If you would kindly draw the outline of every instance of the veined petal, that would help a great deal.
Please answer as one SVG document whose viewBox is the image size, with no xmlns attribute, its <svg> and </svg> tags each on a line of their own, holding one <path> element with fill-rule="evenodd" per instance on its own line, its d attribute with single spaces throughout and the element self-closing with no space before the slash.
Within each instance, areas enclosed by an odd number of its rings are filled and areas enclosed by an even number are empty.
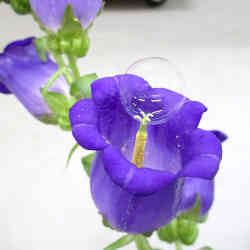
<svg viewBox="0 0 250 250">
<path fill-rule="evenodd" d="M 184 183 L 182 191 L 180 206 L 179 211 L 184 212 L 190 210 L 194 205 L 196 201 L 197 197 L 199 197 L 201 204 L 201 214 L 199 215 L 203 216 L 208 212 L 212 205 L 214 198 L 214 181 L 212 180 L 208 180 L 196 178 L 184 178 Z"/>
<path fill-rule="evenodd" d="M 118 230 L 133 234 L 138 234 L 147 232 L 151 232 L 168 223 L 176 216 L 177 208 L 180 198 L 180 194 L 179 190 L 181 186 L 181 181 L 173 181 L 166 187 L 150 195 L 142 196 L 133 194 L 122 188 L 113 181 L 103 165 L 104 160 L 102 159 L 103 153 L 99 152 L 94 160 L 91 173 L 91 190 L 92 196 L 97 207 L 100 212 L 107 219 L 111 226 Z"/>
<path fill-rule="evenodd" d="M 185 136 L 183 144 L 183 149 L 182 153 L 183 165 L 184 167 L 180 175 L 186 177 L 194 177 L 208 179 L 212 179 L 216 174 L 218 170 L 222 155 L 222 150 L 220 141 L 216 137 L 213 133 L 200 129 L 196 129 L 191 133 Z"/>
<path fill-rule="evenodd" d="M 203 112 L 207 111 L 206 110 L 205 106 L 198 102 L 187 101 L 177 110 L 172 114 L 167 122 L 163 124 L 157 125 L 153 125 L 149 124 L 147 131 L 147 142 L 144 155 L 144 162 L 143 166 L 147 168 L 151 168 L 166 171 L 166 170 L 176 175 L 183 167 L 182 160 L 182 152 L 183 148 L 182 145 L 183 135 L 191 131 L 197 127 L 201 118 Z"/>
<path fill-rule="evenodd" d="M 103 161 L 104 167 L 111 179 L 122 188 L 133 194 L 138 195 L 149 195 L 158 191 L 166 187 L 177 178 L 177 176 L 166 171 L 161 171 L 152 169 L 144 168 L 138 168 L 127 160 L 123 156 L 120 151 L 111 146 L 108 147 L 103 150 Z"/>
<path fill-rule="evenodd" d="M 127 159 L 131 159 L 132 156 L 136 133 L 139 127 L 140 123 L 135 119 L 128 114 L 121 103 L 119 90 L 117 86 L 117 81 L 115 77 L 107 77 L 95 81 L 91 86 L 92 90 L 92 94 L 93 100 L 96 106 L 98 115 L 98 127 L 100 134 L 106 138 L 110 143 L 121 150 Z"/>
<path fill-rule="evenodd" d="M 45 62 L 41 60 L 37 53 L 33 42 L 33 38 L 27 38 L 27 39 L 16 41 L 10 44 L 5 48 L 4 53 L 0 53 L 0 79 L 7 89 L 13 93 L 26 108 L 29 112 L 38 118 L 42 118 L 47 115 L 52 115 L 51 110 L 45 102 L 39 90 L 44 87 L 52 75 L 58 70 L 58 66 L 53 61 L 49 59 Z M 64 78 L 65 77 L 59 77 L 53 84 L 49 91 L 51 91 L 68 95 L 69 91 L 69 87 Z"/>
<path fill-rule="evenodd" d="M 107 144 L 104 139 L 99 132 L 97 126 L 97 119 L 98 119 L 95 105 L 93 101 L 89 99 L 83 99 L 75 104 L 70 110 L 70 115 L 69 113 L 72 128 L 72 132 L 77 142 L 83 147 L 89 150 L 100 150 L 107 146 Z"/>
</svg>

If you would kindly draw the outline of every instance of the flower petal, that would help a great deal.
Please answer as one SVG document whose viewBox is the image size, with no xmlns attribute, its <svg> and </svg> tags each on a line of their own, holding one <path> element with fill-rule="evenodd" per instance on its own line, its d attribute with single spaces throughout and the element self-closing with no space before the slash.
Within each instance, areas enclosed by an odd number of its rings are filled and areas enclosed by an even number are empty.
<svg viewBox="0 0 250 250">
<path fill-rule="evenodd" d="M 31 7 L 41 21 L 43 25 L 52 30 L 56 31 L 61 25 L 63 18 L 65 9 L 67 5 L 71 5 L 73 9 L 74 14 L 81 24 L 83 28 L 87 28 L 93 21 L 102 5 L 102 0 L 60 0 L 60 2 L 57 0 L 30 0 Z"/>
<path fill-rule="evenodd" d="M 180 192 L 178 191 L 182 183 L 173 181 L 166 187 L 150 195 L 142 196 L 135 195 L 122 188 L 113 181 L 110 176 L 104 168 L 103 163 L 103 153 L 99 152 L 93 162 L 91 174 L 91 194 L 98 209 L 108 221 L 112 227 L 118 230 L 133 234 L 138 234 L 147 232 L 151 232 L 168 223 L 176 216 Z"/>
<path fill-rule="evenodd" d="M 176 176 L 166 171 L 161 171 L 145 168 L 138 168 L 127 160 L 123 156 L 120 151 L 111 146 L 105 148 L 103 154 L 103 162 L 105 169 L 112 180 L 122 188 L 127 191 L 133 194 L 140 195 L 148 195 L 156 192 L 163 188 L 165 188 L 172 182 L 176 179 Z"/>
<path fill-rule="evenodd" d="M 8 90 L 12 92 L 26 108 L 31 113 L 38 118 L 42 118 L 46 115 L 52 115 L 52 113 L 48 106 L 43 99 L 41 94 L 40 89 L 45 86 L 50 77 L 58 70 L 58 66 L 53 61 L 49 59 L 45 62 L 43 62 L 37 53 L 33 42 L 33 38 L 28 38 L 26 39 L 17 41 L 10 44 L 5 48 L 4 53 L 0 53 L 0 78 L 2 83 L 6 86 Z M 69 91 L 69 87 L 64 78 L 60 76 L 53 84 L 49 91 L 51 91 L 68 95 Z"/>
<path fill-rule="evenodd" d="M 70 115 L 69 113 L 72 129 L 72 131 L 73 135 L 78 143 L 79 144 L 83 147 L 89 150 L 100 150 L 107 146 L 107 144 L 104 139 L 99 132 L 97 126 L 97 113 L 95 105 L 93 101 L 89 99 L 83 99 L 75 104 L 70 110 Z"/>
<path fill-rule="evenodd" d="M 92 90 L 92 94 L 93 100 L 96 106 L 98 115 L 98 127 L 100 134 L 106 138 L 110 143 L 121 150 L 127 159 L 132 159 L 133 148 L 135 140 L 136 133 L 139 127 L 139 122 L 128 115 L 120 101 L 120 97 L 119 90 L 117 86 L 117 81 L 115 77 L 107 77 L 95 81 L 91 86 Z"/>
<path fill-rule="evenodd" d="M 182 157 L 184 167 L 180 175 L 186 177 L 195 177 L 207 179 L 212 179 L 216 175 L 221 159 L 222 155 L 222 151 L 221 144 L 214 134 L 208 131 L 203 130 L 199 129 L 195 129 L 193 132 L 185 136 L 183 144 Z"/>
<path fill-rule="evenodd" d="M 224 133 L 221 131 L 217 130 L 213 130 L 211 131 L 217 138 L 218 139 L 222 142 L 226 141 L 228 138 L 228 136 Z"/>
<path fill-rule="evenodd" d="M 166 123 L 158 125 L 148 125 L 147 134 L 147 142 L 144 155 L 144 162 L 143 166 L 147 168 L 151 168 L 161 170 L 166 170 L 176 175 L 182 168 L 182 157 L 181 153 L 182 147 L 181 148 L 182 135 L 189 132 L 197 127 L 201 118 L 202 113 L 206 110 L 205 106 L 198 102 L 188 101 L 181 106 L 180 109 L 175 111 Z"/>
<path fill-rule="evenodd" d="M 11 90 L 10 92 L 5 85 L 0 82 L 0 93 L 7 94 L 11 94 Z"/>
<path fill-rule="evenodd" d="M 203 113 L 207 111 L 207 109 L 202 103 L 195 101 L 188 101 L 182 105 L 178 111 L 174 113 L 172 117 L 169 120 L 167 125 L 169 130 L 174 134 L 177 136 L 179 136 L 182 134 L 189 132 L 198 127 L 200 121 Z"/>
<path fill-rule="evenodd" d="M 186 98 L 181 95 L 169 90 L 161 88 L 153 88 L 143 79 L 135 75 L 126 74 L 116 76 L 117 81 L 121 99 L 121 101 L 128 113 L 133 117 L 138 116 L 142 116 L 142 111 L 146 114 L 151 114 L 150 120 L 151 120 L 150 124 L 161 124 L 167 121 L 173 112 L 174 113 L 185 102 Z"/>
<path fill-rule="evenodd" d="M 203 216 L 208 212 L 212 205 L 214 197 L 214 181 L 201 179 L 197 178 L 184 178 L 184 183 L 182 191 L 180 206 L 179 211 L 184 212 L 190 210 L 194 205 L 198 196 L 200 200 L 201 204 L 201 214 L 199 215 Z"/>
</svg>

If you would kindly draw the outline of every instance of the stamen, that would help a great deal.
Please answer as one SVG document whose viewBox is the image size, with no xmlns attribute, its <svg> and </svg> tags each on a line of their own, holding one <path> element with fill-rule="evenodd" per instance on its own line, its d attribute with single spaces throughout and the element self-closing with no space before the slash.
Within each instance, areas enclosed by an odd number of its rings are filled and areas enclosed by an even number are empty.
<svg viewBox="0 0 250 250">
<path fill-rule="evenodd" d="M 142 110 L 141 112 L 141 116 L 137 115 L 133 117 L 137 119 L 141 122 L 139 130 L 136 135 L 136 140 L 133 154 L 132 163 L 136 165 L 139 168 L 141 168 L 143 164 L 144 160 L 144 152 L 146 144 L 147 138 L 147 133 L 146 129 L 147 127 L 147 123 L 151 121 L 150 118 L 154 116 L 151 114 L 145 114 Z"/>
</svg>

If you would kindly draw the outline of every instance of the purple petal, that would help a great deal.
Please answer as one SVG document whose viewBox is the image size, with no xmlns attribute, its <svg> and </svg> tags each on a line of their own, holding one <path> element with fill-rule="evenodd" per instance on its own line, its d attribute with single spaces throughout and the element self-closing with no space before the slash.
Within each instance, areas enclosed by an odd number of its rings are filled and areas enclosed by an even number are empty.
<svg viewBox="0 0 250 250">
<path fill-rule="evenodd" d="M 151 195 L 143 196 L 134 195 L 128 192 L 115 183 L 104 169 L 102 155 L 102 153 L 97 153 L 97 156 L 93 163 L 91 175 L 91 194 L 98 209 L 105 217 L 109 221 L 110 225 L 118 230 L 134 234 L 149 232 L 151 232 L 166 224 L 176 216 L 178 201 L 181 198 L 177 195 L 180 193 L 175 191 L 180 188 L 180 183 L 175 181 L 171 183 L 166 187 Z"/>
<path fill-rule="evenodd" d="M 155 169 L 168 171 L 176 175 L 182 168 L 182 157 L 181 153 L 182 149 L 181 147 L 182 135 L 189 132 L 197 127 L 201 118 L 202 113 L 206 111 L 206 108 L 201 103 L 188 101 L 181 106 L 179 110 L 175 112 L 165 124 L 157 125 L 148 125 L 147 134 L 147 142 L 144 155 L 144 162 L 143 166 L 147 168 L 151 168 Z"/>
<path fill-rule="evenodd" d="M 182 159 L 184 167 L 182 171 L 181 176 L 190 177 L 195 177 L 208 179 L 212 179 L 216 174 L 221 160 L 222 154 L 222 150 L 220 141 L 216 137 L 213 133 L 200 129 L 196 129 L 191 133 L 185 136 L 184 141 L 182 145 L 183 148 L 182 153 Z"/>
<path fill-rule="evenodd" d="M 58 69 L 57 65 L 53 61 L 49 59 L 45 62 L 40 59 L 33 44 L 33 38 L 27 38 L 27 39 L 14 42 L 9 45 L 5 48 L 4 53 L 0 54 L 0 79 L 7 89 L 12 92 L 27 109 L 31 113 L 36 117 L 41 118 L 46 115 L 51 115 L 52 113 L 48 106 L 44 101 L 40 92 L 40 88 L 44 87 L 49 79 Z M 63 77 L 57 79 L 49 90 L 55 92 L 62 93 L 68 95 L 69 91 L 69 87 Z"/>
<path fill-rule="evenodd" d="M 73 136 L 74 136 L 79 145 L 89 150 L 100 150 L 107 146 L 107 144 L 104 139 L 99 132 L 97 126 L 97 119 L 98 119 L 95 105 L 92 100 L 88 99 L 84 99 L 76 103 L 70 110 L 70 115 L 69 113 L 70 118 Z"/>
<path fill-rule="evenodd" d="M 222 142 L 226 141 L 228 138 L 228 136 L 224 133 L 221 131 L 217 130 L 213 130 L 211 131 L 217 138 L 218 139 Z"/>
<path fill-rule="evenodd" d="M 132 117 L 137 116 L 141 116 L 141 113 L 150 114 L 152 115 L 150 124 L 161 124 L 167 121 L 172 114 L 175 113 L 186 100 L 185 97 L 172 91 L 166 89 L 158 88 L 153 88 L 143 79 L 135 75 L 126 74 L 116 76 L 116 78 L 120 94 L 120 98 L 122 103 L 127 111 Z"/>
<path fill-rule="evenodd" d="M 73 9 L 74 14 L 81 24 L 83 28 L 87 28 L 93 21 L 102 6 L 102 0 L 59 0 L 61 1 L 55 0 L 30 0 L 31 7 L 41 21 L 43 25 L 44 25 L 49 29 L 56 31 L 61 25 L 63 19 L 65 8 L 66 10 L 67 5 L 71 5 Z"/>
<path fill-rule="evenodd" d="M 214 198 L 214 181 L 201 179 L 197 178 L 185 178 L 183 187 L 182 192 L 180 206 L 179 211 L 184 212 L 190 210 L 194 205 L 198 196 L 200 200 L 201 204 L 201 214 L 199 215 L 203 216 L 208 212 L 212 205 Z"/>
<path fill-rule="evenodd" d="M 119 90 L 117 86 L 117 82 L 115 77 L 106 77 L 108 78 L 103 78 L 96 81 L 92 84 L 92 94 L 93 100 L 96 105 L 98 114 L 98 128 L 101 134 L 113 145 L 122 150 L 127 159 L 132 159 L 133 148 L 135 140 L 136 133 L 139 127 L 139 122 L 128 115 L 122 104 L 121 105 Z"/>
<path fill-rule="evenodd" d="M 8 90 L 5 85 L 0 82 L 0 93 L 7 94 L 11 94 L 11 91 Z"/>
<path fill-rule="evenodd" d="M 105 148 L 103 154 L 103 162 L 105 169 L 107 173 L 115 183 L 125 190 L 133 194 L 140 195 L 148 195 L 156 192 L 162 189 L 167 187 L 176 177 L 175 175 L 170 173 L 166 171 L 161 171 L 145 168 L 138 168 L 127 160 L 123 156 L 120 151 L 111 146 Z"/>
</svg>

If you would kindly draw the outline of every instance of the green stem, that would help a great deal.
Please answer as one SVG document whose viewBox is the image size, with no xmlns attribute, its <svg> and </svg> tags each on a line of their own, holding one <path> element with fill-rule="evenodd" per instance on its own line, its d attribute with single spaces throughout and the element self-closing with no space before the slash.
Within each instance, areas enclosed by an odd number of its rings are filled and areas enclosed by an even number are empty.
<svg viewBox="0 0 250 250">
<path fill-rule="evenodd" d="M 66 68 L 66 66 L 63 58 L 62 55 L 55 53 L 53 54 L 55 61 L 56 59 L 56 62 L 58 65 L 60 69 L 65 68 Z M 73 79 L 71 75 L 70 75 L 68 71 L 67 72 L 65 71 L 64 70 L 63 74 L 68 84 L 71 85 L 73 81 Z"/>
<path fill-rule="evenodd" d="M 78 80 L 80 77 L 80 73 L 78 69 L 76 59 L 73 55 L 69 54 L 67 54 L 68 59 L 70 68 L 71 68 L 74 78 L 74 80 Z"/>
<path fill-rule="evenodd" d="M 183 250 L 182 245 L 180 241 L 177 241 L 175 242 L 176 250 L 182 250 L 182 248 Z"/>
<path fill-rule="evenodd" d="M 138 250 L 152 250 L 152 249 L 146 237 L 142 235 L 137 235 L 135 238 L 135 240 L 136 246 Z"/>
<path fill-rule="evenodd" d="M 44 88 L 43 87 L 43 92 L 46 92 L 44 93 L 48 92 L 49 89 L 56 80 L 63 74 L 66 75 L 64 74 L 68 75 L 69 73 L 67 67 L 62 67 L 64 68 L 61 68 L 53 75 L 52 76 L 48 81 Z"/>
</svg>

